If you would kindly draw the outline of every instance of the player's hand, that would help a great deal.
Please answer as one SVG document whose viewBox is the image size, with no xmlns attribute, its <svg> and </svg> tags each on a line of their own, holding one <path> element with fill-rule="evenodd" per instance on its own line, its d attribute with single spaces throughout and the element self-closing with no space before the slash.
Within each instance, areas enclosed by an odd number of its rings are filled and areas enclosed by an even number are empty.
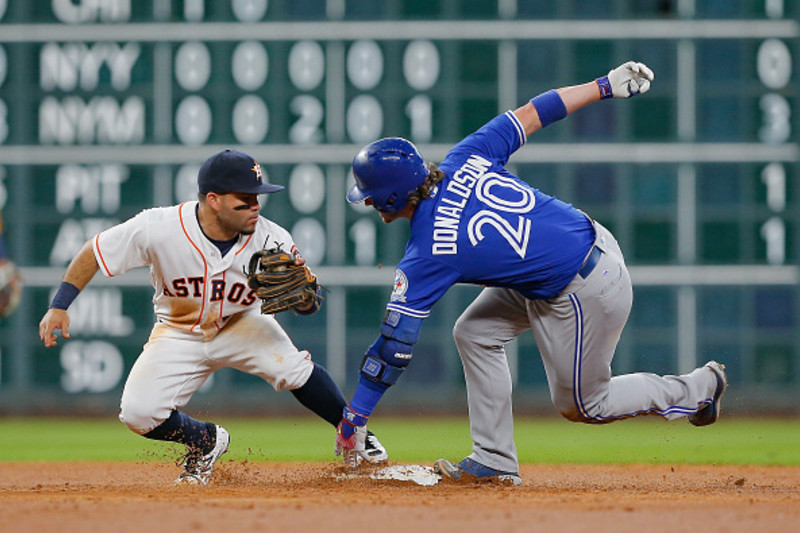
<svg viewBox="0 0 800 533">
<path fill-rule="evenodd" d="M 365 449 L 367 432 L 366 426 L 356 426 L 344 419 L 341 420 L 336 430 L 336 437 L 335 450 L 336 456 L 342 456 L 345 466 L 352 468 L 358 467 L 359 458 L 370 461 Z"/>
<path fill-rule="evenodd" d="M 608 72 L 608 79 L 612 92 L 614 98 L 626 98 L 647 92 L 654 78 L 654 72 L 643 63 L 629 61 Z"/>
<path fill-rule="evenodd" d="M 65 339 L 69 338 L 69 331 L 70 319 L 66 310 L 54 308 L 49 309 L 40 322 L 39 327 L 39 335 L 45 347 L 49 348 L 57 344 L 56 339 L 55 330 L 60 330 L 62 335 Z"/>
</svg>

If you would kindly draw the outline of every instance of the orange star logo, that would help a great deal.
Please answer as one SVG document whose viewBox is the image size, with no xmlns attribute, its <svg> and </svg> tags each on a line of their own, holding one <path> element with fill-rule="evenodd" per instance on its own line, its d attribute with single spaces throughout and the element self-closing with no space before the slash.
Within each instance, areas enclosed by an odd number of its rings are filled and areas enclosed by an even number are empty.
<svg viewBox="0 0 800 533">
<path fill-rule="evenodd" d="M 257 181 L 261 182 L 262 178 L 262 173 L 260 165 L 256 162 L 251 170 L 255 172 Z"/>
</svg>

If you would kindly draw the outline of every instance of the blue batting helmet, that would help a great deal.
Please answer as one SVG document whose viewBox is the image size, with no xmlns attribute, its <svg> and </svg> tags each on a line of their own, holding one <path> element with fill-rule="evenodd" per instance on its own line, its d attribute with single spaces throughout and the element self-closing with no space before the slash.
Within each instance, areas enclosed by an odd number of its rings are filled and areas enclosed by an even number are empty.
<svg viewBox="0 0 800 533">
<path fill-rule="evenodd" d="M 356 184 L 347 192 L 347 200 L 351 203 L 359 203 L 370 197 L 375 208 L 383 213 L 396 213 L 408 204 L 407 196 L 424 182 L 429 173 L 428 167 L 414 145 L 406 139 L 394 137 L 381 139 L 370 144 L 360 150 L 353 160 L 352 168 Z"/>
</svg>

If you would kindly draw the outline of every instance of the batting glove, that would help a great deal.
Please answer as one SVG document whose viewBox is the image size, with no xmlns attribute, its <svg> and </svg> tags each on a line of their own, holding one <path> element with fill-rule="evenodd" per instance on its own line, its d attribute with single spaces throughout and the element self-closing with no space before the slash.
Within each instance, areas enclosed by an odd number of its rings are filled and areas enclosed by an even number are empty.
<svg viewBox="0 0 800 533">
<path fill-rule="evenodd" d="M 352 468 L 358 467 L 360 459 L 370 460 L 366 452 L 366 443 L 367 431 L 366 426 L 353 426 L 347 420 L 342 420 L 337 427 L 335 450 L 336 456 L 342 456 L 345 466 Z"/>
<path fill-rule="evenodd" d="M 361 415 L 348 406 L 343 409 L 343 417 L 337 427 L 335 450 L 336 456 L 343 456 L 344 464 L 349 467 L 356 467 L 361 459 L 371 461 L 366 451 L 366 440 L 368 433 L 366 427 L 368 416 Z"/>
<path fill-rule="evenodd" d="M 629 61 L 610 71 L 608 75 L 597 79 L 596 81 L 600 89 L 601 98 L 626 98 L 647 92 L 654 78 L 654 72 L 643 63 Z"/>
</svg>

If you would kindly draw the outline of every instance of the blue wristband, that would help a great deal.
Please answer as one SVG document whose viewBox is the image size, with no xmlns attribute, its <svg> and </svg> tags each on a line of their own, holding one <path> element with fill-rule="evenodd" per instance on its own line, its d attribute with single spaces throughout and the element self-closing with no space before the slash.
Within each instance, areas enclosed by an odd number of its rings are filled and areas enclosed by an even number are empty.
<svg viewBox="0 0 800 533">
<path fill-rule="evenodd" d="M 608 76 L 604 76 L 595 80 L 599 88 L 600 94 L 601 99 L 607 99 L 613 97 L 613 93 Z"/>
<path fill-rule="evenodd" d="M 355 433 L 355 428 L 361 426 L 366 426 L 368 420 L 368 416 L 361 415 L 348 406 L 344 407 L 342 417 L 345 423 L 341 423 L 339 426 L 339 430 L 343 438 L 348 439 Z"/>
<path fill-rule="evenodd" d="M 368 421 L 368 416 L 361 415 L 348 406 L 343 409 L 343 418 L 353 426 L 365 426 Z"/>
<path fill-rule="evenodd" d="M 49 307 L 59 309 L 66 310 L 78 295 L 81 291 L 76 286 L 68 282 L 62 282 L 56 294 L 52 300 Z"/>
<path fill-rule="evenodd" d="M 563 101 L 557 91 L 553 89 L 539 95 L 530 100 L 536 109 L 542 126 L 545 127 L 567 116 L 567 110 Z"/>
</svg>

